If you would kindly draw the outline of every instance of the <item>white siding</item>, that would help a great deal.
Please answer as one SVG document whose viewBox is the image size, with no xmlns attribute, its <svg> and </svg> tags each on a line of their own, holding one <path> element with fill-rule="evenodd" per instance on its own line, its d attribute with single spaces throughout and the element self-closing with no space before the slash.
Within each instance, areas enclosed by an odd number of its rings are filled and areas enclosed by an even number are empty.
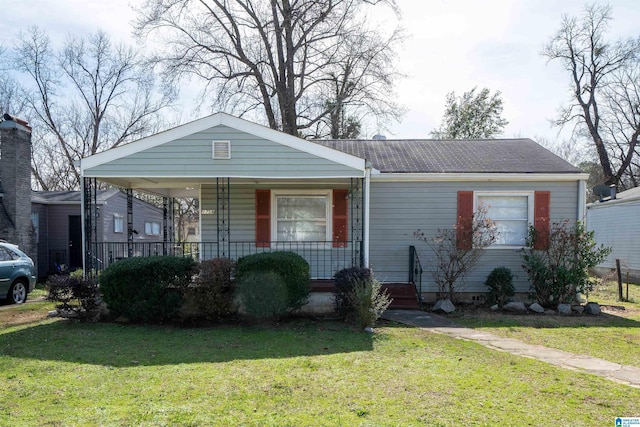
<svg viewBox="0 0 640 427">
<path fill-rule="evenodd" d="M 640 278 L 640 200 L 634 202 L 613 204 L 607 205 L 607 202 L 587 209 L 587 229 L 594 232 L 596 242 L 612 248 L 612 252 L 603 263 L 598 266 L 604 269 L 615 269 L 615 259 L 620 259 L 623 271 L 629 270 L 630 274 L 636 278 Z"/>
</svg>

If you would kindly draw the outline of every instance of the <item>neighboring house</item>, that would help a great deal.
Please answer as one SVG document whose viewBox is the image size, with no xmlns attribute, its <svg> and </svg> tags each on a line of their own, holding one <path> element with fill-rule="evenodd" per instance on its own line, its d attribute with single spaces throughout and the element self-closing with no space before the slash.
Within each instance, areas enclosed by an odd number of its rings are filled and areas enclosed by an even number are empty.
<svg viewBox="0 0 640 427">
<path fill-rule="evenodd" d="M 82 214 L 81 191 L 33 191 L 32 196 L 32 215 L 36 229 L 38 253 L 38 270 L 40 278 L 61 268 L 73 270 L 83 266 Z M 123 249 L 128 237 L 127 195 L 120 190 L 98 190 L 96 194 L 95 223 L 99 240 L 105 244 L 105 251 L 95 256 L 95 262 L 99 264 L 106 262 L 102 258 L 120 258 L 124 256 Z M 139 199 L 133 198 L 132 236 L 134 242 L 162 242 L 163 210 Z"/>
<path fill-rule="evenodd" d="M 275 250 L 291 250 L 299 253 L 310 263 L 312 278 L 329 280 L 338 269 L 355 265 L 370 266 L 379 280 L 389 283 L 415 281 L 424 298 L 431 299 L 436 289 L 430 274 L 424 273 L 421 281 L 412 275 L 410 247 L 415 246 L 425 270 L 432 268 L 432 255 L 426 244 L 413 237 L 418 228 L 431 236 L 441 228 L 450 228 L 471 215 L 479 203 L 489 205 L 489 216 L 497 222 L 503 232 L 499 241 L 485 251 L 476 270 L 468 275 L 464 291 L 470 295 L 485 292 L 484 282 L 491 269 L 500 266 L 510 267 L 516 277 L 517 291 L 526 292 L 529 288 L 518 251 L 524 244 L 529 224 L 544 228 L 551 222 L 583 218 L 586 174 L 529 139 L 452 141 L 424 140 L 386 140 L 308 141 L 222 113 L 218 113 L 81 160 L 81 171 L 85 188 L 94 186 L 96 180 L 127 188 L 173 197 L 198 197 L 200 202 L 200 238 L 198 256 L 203 259 L 221 256 L 236 258 L 252 253 Z M 100 247 L 99 236 L 87 236 Z"/>
<path fill-rule="evenodd" d="M 626 280 L 626 272 L 629 272 L 630 280 L 637 282 L 640 281 L 640 186 L 616 194 L 614 189 L 609 197 L 603 199 L 599 202 L 592 203 L 587 205 L 586 225 L 588 231 L 594 231 L 594 238 L 598 245 L 602 244 L 613 249 L 611 253 L 595 270 L 600 274 L 605 274 L 616 269 L 615 259 L 619 259 L 623 273 L 623 280 Z"/>
</svg>

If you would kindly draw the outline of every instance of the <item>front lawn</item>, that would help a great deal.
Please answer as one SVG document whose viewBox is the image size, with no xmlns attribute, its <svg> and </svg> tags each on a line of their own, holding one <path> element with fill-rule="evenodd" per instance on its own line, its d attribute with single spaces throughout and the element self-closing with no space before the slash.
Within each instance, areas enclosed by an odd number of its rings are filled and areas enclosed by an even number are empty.
<svg viewBox="0 0 640 427">
<path fill-rule="evenodd" d="M 617 302 L 617 283 L 609 282 L 596 288 L 588 300 L 608 305 L 603 307 L 603 313 L 599 316 L 573 316 L 569 317 L 538 315 L 515 315 L 496 313 L 486 310 L 466 310 L 451 317 L 459 324 L 502 336 L 516 339 L 532 344 L 542 345 L 571 352 L 593 356 L 613 362 L 640 367 L 640 285 L 630 284 L 629 289 L 629 298 L 632 302 Z M 625 307 L 623 311 L 617 307 Z"/>
<path fill-rule="evenodd" d="M 312 426 L 503 425 L 613 425 L 616 416 L 637 416 L 640 390 L 582 373 L 562 369 L 537 361 L 490 350 L 477 344 L 390 323 L 382 323 L 374 336 L 352 330 L 337 322 L 297 320 L 274 325 L 252 326 L 248 325 L 195 328 L 76 323 L 57 319 L 44 319 L 48 304 L 39 303 L 42 318 L 8 322 L 5 311 L 0 313 L 0 349 L 0 425 L 128 426 L 185 425 Z"/>
</svg>

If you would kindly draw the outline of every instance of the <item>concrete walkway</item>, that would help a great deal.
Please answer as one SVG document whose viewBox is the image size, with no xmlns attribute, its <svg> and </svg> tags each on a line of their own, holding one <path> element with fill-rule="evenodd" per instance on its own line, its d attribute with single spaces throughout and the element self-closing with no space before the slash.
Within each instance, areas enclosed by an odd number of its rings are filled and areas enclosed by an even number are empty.
<svg viewBox="0 0 640 427">
<path fill-rule="evenodd" d="M 381 318 L 424 329 L 429 331 L 446 335 L 455 338 L 476 342 L 489 348 L 543 361 L 561 367 L 593 374 L 634 387 L 640 388 L 640 368 L 632 366 L 622 365 L 590 356 L 576 354 L 539 345 L 531 345 L 514 339 L 501 337 L 490 333 L 460 326 L 446 318 L 428 312 L 409 310 L 387 310 Z"/>
</svg>

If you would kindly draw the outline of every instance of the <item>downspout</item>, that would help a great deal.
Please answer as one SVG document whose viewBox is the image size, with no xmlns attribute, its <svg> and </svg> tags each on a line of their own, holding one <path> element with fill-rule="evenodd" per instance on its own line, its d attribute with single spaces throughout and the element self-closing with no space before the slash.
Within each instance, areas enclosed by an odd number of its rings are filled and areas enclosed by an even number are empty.
<svg viewBox="0 0 640 427">
<path fill-rule="evenodd" d="M 364 194 L 364 203 L 363 246 L 363 259 L 365 268 L 369 268 L 369 231 L 370 217 L 369 213 L 370 209 L 370 189 L 371 169 L 371 165 L 369 161 L 366 161 L 365 166 Z"/>
<path fill-rule="evenodd" d="M 580 221 L 584 221 L 586 218 L 586 211 L 585 213 L 586 205 L 586 180 L 582 179 L 578 181 L 578 196 L 577 219 Z"/>
</svg>

